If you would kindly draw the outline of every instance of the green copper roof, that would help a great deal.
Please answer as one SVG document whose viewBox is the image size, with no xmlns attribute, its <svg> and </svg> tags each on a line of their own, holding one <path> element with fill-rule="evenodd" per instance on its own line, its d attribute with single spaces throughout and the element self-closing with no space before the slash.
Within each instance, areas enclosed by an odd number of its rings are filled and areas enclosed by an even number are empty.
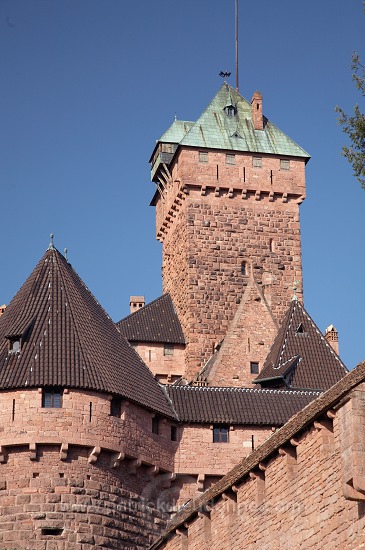
<svg viewBox="0 0 365 550">
<path fill-rule="evenodd" d="M 160 139 L 159 142 L 177 143 L 182 146 L 242 151 L 309 158 L 309 154 L 268 120 L 264 116 L 264 130 L 255 130 L 252 123 L 251 110 L 251 104 L 225 82 L 206 109 L 195 123 L 176 120 Z M 224 108 L 232 104 L 236 111 L 235 116 L 227 116 Z"/>
<path fill-rule="evenodd" d="M 175 119 L 173 123 L 169 128 L 158 141 L 165 143 L 180 143 L 186 134 L 191 128 L 196 123 L 189 121 L 181 121 Z"/>
</svg>

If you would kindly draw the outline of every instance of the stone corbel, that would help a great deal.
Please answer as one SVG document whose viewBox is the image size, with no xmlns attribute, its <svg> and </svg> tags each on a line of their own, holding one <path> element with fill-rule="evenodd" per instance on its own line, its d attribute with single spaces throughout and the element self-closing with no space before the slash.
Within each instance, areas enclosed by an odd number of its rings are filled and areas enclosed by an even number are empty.
<svg viewBox="0 0 365 550">
<path fill-rule="evenodd" d="M 233 194 L 234 194 L 233 188 L 230 188 L 228 192 L 228 198 L 233 198 Z"/>
<path fill-rule="evenodd" d="M 63 442 L 65 443 L 61 443 L 60 452 L 60 460 L 63 461 L 67 460 L 69 445 L 70 444 Z"/>
<path fill-rule="evenodd" d="M 37 460 L 37 456 L 36 443 L 29 443 L 29 456 L 30 460 L 34 461 Z"/>
<path fill-rule="evenodd" d="M 256 190 L 255 195 L 255 200 L 259 201 L 261 197 L 261 193 L 260 190 Z"/>
<path fill-rule="evenodd" d="M 201 195 L 204 196 L 206 195 L 206 186 L 202 186 L 201 189 Z"/>
<path fill-rule="evenodd" d="M 284 203 L 288 202 L 288 198 L 287 193 L 283 193 L 282 198 L 282 202 Z"/>
<path fill-rule="evenodd" d="M 159 471 L 159 467 L 155 465 L 151 465 L 151 466 L 147 468 L 146 473 L 147 476 L 152 479 L 153 478 L 158 475 Z"/>
<path fill-rule="evenodd" d="M 115 468 L 119 467 L 121 462 L 123 461 L 125 457 L 125 453 L 121 451 L 122 452 L 117 453 L 113 453 L 111 457 L 111 465 L 110 463 L 111 468 Z"/>
<path fill-rule="evenodd" d="M 204 488 L 205 474 L 199 474 L 197 478 L 197 489 L 199 492 L 203 492 L 204 490 Z"/>
<path fill-rule="evenodd" d="M 92 450 L 88 458 L 88 463 L 92 464 L 96 463 L 101 451 L 101 447 L 95 446 Z"/>
<path fill-rule="evenodd" d="M 137 470 L 142 464 L 142 463 L 141 459 L 136 459 L 138 458 L 134 459 L 133 459 L 128 466 L 127 471 L 128 473 L 132 475 L 136 475 L 137 471 Z"/>
<path fill-rule="evenodd" d="M 169 488 L 171 487 L 171 483 L 176 479 L 176 474 L 172 472 L 168 473 L 163 474 L 162 479 L 160 484 L 161 488 Z"/>
<path fill-rule="evenodd" d="M 270 191 L 269 196 L 269 202 L 273 202 L 274 200 L 274 192 L 272 191 Z"/>
<path fill-rule="evenodd" d="M 241 194 L 241 198 L 244 199 L 248 198 L 247 197 L 247 189 L 243 189 Z"/>
<path fill-rule="evenodd" d="M 0 463 L 2 464 L 6 463 L 6 455 L 5 448 L 2 446 L 0 446 Z"/>
<path fill-rule="evenodd" d="M 220 193 L 220 187 L 216 187 L 215 190 L 215 197 L 219 197 Z"/>
</svg>

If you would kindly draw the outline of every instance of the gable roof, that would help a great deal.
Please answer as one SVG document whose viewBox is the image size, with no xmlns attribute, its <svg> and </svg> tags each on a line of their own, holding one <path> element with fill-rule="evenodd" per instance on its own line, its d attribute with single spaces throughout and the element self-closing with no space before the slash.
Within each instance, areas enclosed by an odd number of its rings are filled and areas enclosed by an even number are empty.
<svg viewBox="0 0 365 550">
<path fill-rule="evenodd" d="M 0 389 L 53 386 L 69 387 L 108 392 L 123 396 L 148 408 L 168 416 L 174 416 L 164 393 L 148 368 L 119 332 L 115 325 L 64 257 L 51 245 L 0 318 Z M 21 336 L 21 352 L 9 352 L 9 340 Z"/>
<path fill-rule="evenodd" d="M 183 422 L 196 423 L 213 423 L 240 424 L 281 426 L 292 416 L 318 396 L 321 392 L 311 391 L 298 391 L 229 387 L 199 387 L 187 386 L 166 386 L 165 390 L 172 402 L 179 420 Z"/>
<path fill-rule="evenodd" d="M 182 328 L 173 304 L 170 294 L 167 293 L 126 317 L 116 324 L 121 333 L 131 342 L 152 342 L 178 344 L 185 344 L 185 339 Z"/>
<path fill-rule="evenodd" d="M 255 130 L 252 121 L 252 105 L 234 89 L 225 82 L 203 113 L 194 124 L 181 121 L 176 121 L 158 141 L 165 142 L 171 137 L 171 141 L 178 143 L 182 146 L 231 150 L 235 151 L 250 152 L 301 157 L 308 160 L 310 155 L 264 116 L 264 130 Z M 236 112 L 235 116 L 227 116 L 224 110 L 228 105 L 234 105 Z M 191 128 L 183 135 L 183 130 L 192 124 Z"/>
<path fill-rule="evenodd" d="M 290 388 L 309 388 L 326 390 L 336 383 L 348 372 L 346 367 L 322 334 L 302 305 L 298 300 L 293 300 L 267 357 L 261 372 L 254 382 L 263 385 L 280 382 Z"/>
</svg>

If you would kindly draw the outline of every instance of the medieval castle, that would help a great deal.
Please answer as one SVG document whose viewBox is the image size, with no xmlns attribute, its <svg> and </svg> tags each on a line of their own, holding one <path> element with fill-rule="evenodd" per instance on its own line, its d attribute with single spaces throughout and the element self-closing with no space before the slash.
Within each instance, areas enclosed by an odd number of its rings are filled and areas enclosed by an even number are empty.
<svg viewBox="0 0 365 550">
<path fill-rule="evenodd" d="M 256 91 L 250 103 L 225 82 L 196 122 L 175 120 L 156 144 L 151 156 L 151 177 L 156 187 L 152 202 L 156 210 L 156 234 L 163 247 L 163 296 L 146 305 L 142 296 L 130 296 L 131 315 L 115 324 L 52 242 L 14 299 L 0 313 L 0 548 L 37 550 L 94 548 L 190 550 L 217 549 L 353 549 L 365 546 L 365 363 L 349 373 L 339 357 L 337 331 L 331 325 L 323 336 L 303 306 L 299 207 L 305 196 L 305 167 L 310 155 L 263 116 L 263 97 Z"/>
</svg>

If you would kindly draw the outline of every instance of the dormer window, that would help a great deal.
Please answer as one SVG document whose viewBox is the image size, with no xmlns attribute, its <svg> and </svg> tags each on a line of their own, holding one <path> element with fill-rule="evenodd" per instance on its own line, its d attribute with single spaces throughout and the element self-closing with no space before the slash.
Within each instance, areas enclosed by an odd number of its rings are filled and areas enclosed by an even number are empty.
<svg viewBox="0 0 365 550">
<path fill-rule="evenodd" d="M 235 116 L 237 111 L 235 106 L 231 105 L 227 105 L 224 109 L 226 116 L 230 117 L 234 117 Z"/>
<path fill-rule="evenodd" d="M 12 337 L 10 338 L 9 339 L 9 353 L 19 353 L 21 348 L 21 338 L 19 337 Z"/>
</svg>

